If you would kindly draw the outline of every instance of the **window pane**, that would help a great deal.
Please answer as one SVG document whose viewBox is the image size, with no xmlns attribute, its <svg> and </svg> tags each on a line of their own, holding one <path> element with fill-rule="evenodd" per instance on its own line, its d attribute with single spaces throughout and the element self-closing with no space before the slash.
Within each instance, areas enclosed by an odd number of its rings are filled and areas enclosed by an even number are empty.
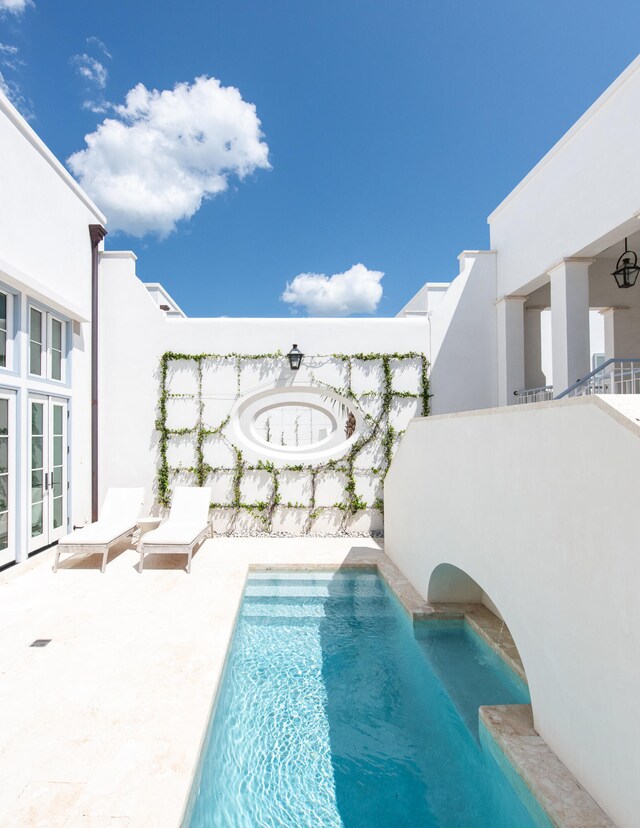
<svg viewBox="0 0 640 828">
<path fill-rule="evenodd" d="M 0 474 L 7 473 L 8 471 L 8 437 L 0 435 Z"/>
<path fill-rule="evenodd" d="M 43 533 L 43 503 L 39 503 L 32 506 L 32 510 L 31 533 L 32 537 L 37 537 Z"/>
<path fill-rule="evenodd" d="M 52 379 L 58 380 L 62 380 L 62 355 L 60 351 L 52 350 L 51 355 L 51 375 Z"/>
<path fill-rule="evenodd" d="M 52 348 L 61 351 L 62 349 L 62 324 L 59 320 L 53 319 L 51 321 L 51 329 L 52 339 L 51 344 Z"/>
<path fill-rule="evenodd" d="M 32 473 L 32 480 L 31 499 L 32 503 L 36 503 L 41 502 L 44 498 L 44 492 L 43 483 L 44 475 L 43 471 L 36 471 Z"/>
<path fill-rule="evenodd" d="M 30 312 L 30 339 L 35 342 L 42 343 L 42 313 L 31 307 Z"/>
<path fill-rule="evenodd" d="M 63 520 L 62 507 L 63 501 L 62 497 L 54 498 L 53 505 L 53 529 L 59 528 L 62 524 Z"/>
<path fill-rule="evenodd" d="M 7 336 L 6 331 L 0 329 L 0 367 L 6 367 L 7 363 Z"/>
<path fill-rule="evenodd" d="M 0 512 L 8 511 L 8 475 L 4 474 L 5 475 L 0 475 Z"/>
<path fill-rule="evenodd" d="M 31 422 L 32 428 L 32 435 L 43 435 L 43 425 L 44 407 L 42 403 L 32 403 L 32 418 Z"/>
<path fill-rule="evenodd" d="M 63 407 L 56 404 L 53 408 L 53 433 L 56 435 L 63 435 Z"/>
<path fill-rule="evenodd" d="M 0 329 L 7 331 L 7 297 L 5 293 L 0 293 Z"/>
<path fill-rule="evenodd" d="M 8 413 L 9 401 L 5 399 L 0 399 L 0 434 L 4 435 L 8 434 Z"/>
<path fill-rule="evenodd" d="M 36 342 L 30 342 L 30 358 L 29 369 L 31 374 L 41 375 L 42 370 L 41 365 L 41 345 Z"/>
<path fill-rule="evenodd" d="M 32 469 L 39 469 L 43 468 L 43 437 L 34 437 L 32 440 Z"/>
<path fill-rule="evenodd" d="M 31 307 L 30 312 L 30 373 L 38 375 L 42 374 L 41 364 L 42 342 L 42 313 Z"/>
<path fill-rule="evenodd" d="M 53 441 L 53 460 L 54 466 L 62 466 L 63 446 L 63 440 L 61 436 L 54 436 Z"/>
<path fill-rule="evenodd" d="M 7 513 L 0 515 L 0 550 L 5 550 L 8 546 L 8 514 Z"/>
</svg>

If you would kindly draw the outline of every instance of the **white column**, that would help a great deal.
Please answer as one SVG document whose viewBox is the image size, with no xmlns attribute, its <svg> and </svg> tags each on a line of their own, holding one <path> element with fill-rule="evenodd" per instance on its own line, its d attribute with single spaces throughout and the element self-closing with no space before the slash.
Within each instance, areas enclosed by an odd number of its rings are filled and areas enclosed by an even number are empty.
<svg viewBox="0 0 640 828">
<path fill-rule="evenodd" d="M 532 388 L 541 387 L 547 384 L 545 375 L 542 369 L 542 348 L 541 325 L 541 315 L 543 308 L 539 307 L 525 308 L 524 315 L 524 370 L 525 388 Z"/>
<path fill-rule="evenodd" d="M 589 281 L 588 268 L 594 259 L 565 259 L 549 272 L 551 287 L 552 342 L 553 387 L 555 396 L 586 375 L 590 371 L 589 354 Z"/>
<path fill-rule="evenodd" d="M 633 358 L 635 351 L 631 314 L 629 308 L 612 307 L 601 311 L 604 321 L 605 360 L 615 357 L 622 358 Z"/>
<path fill-rule="evenodd" d="M 500 406 L 516 403 L 514 392 L 524 388 L 524 304 L 527 297 L 519 296 L 506 296 L 496 302 L 497 322 L 498 369 L 498 402 Z"/>
</svg>

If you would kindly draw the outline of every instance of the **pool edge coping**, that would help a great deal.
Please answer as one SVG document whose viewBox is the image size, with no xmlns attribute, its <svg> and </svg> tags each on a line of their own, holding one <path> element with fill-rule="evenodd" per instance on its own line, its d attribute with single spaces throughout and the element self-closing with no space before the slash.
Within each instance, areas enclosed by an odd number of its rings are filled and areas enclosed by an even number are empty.
<svg viewBox="0 0 640 828">
<path fill-rule="evenodd" d="M 526 788 L 554 828 L 615 828 L 615 825 L 597 803 L 561 761 L 535 729 L 531 705 L 497 705 L 479 707 L 480 730 L 485 730 L 495 747 Z"/>
</svg>

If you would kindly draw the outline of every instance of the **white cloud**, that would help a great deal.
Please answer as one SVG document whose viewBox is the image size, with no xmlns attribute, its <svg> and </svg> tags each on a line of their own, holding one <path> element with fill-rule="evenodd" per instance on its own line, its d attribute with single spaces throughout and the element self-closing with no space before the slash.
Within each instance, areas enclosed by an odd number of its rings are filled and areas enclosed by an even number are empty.
<svg viewBox="0 0 640 828">
<path fill-rule="evenodd" d="M 23 95 L 20 84 L 15 81 L 6 78 L 0 70 L 0 89 L 6 96 L 25 119 L 32 120 L 35 118 L 32 101 Z"/>
<path fill-rule="evenodd" d="M 28 6 L 33 5 L 32 0 L 0 0 L 0 12 L 4 12 L 4 11 L 16 14 L 21 14 Z"/>
<path fill-rule="evenodd" d="M 106 67 L 99 61 L 85 53 L 72 56 L 72 61 L 75 66 L 77 73 L 89 84 L 95 85 L 99 89 L 104 89 L 106 85 L 108 74 Z"/>
<path fill-rule="evenodd" d="M 97 114 L 105 114 L 114 109 L 113 105 L 107 101 L 102 99 L 98 100 L 87 99 L 82 102 L 82 109 Z"/>
<path fill-rule="evenodd" d="M 27 120 L 34 119 L 33 105 L 31 101 L 24 95 L 20 84 L 16 79 L 8 78 L 2 70 L 7 70 L 11 72 L 19 72 L 24 63 L 20 58 L 18 47 L 6 44 L 0 43 L 0 89 Z"/>
<path fill-rule="evenodd" d="M 344 273 L 335 274 L 329 277 L 323 274 L 303 273 L 295 277 L 287 286 L 281 297 L 283 301 L 304 308 L 310 316 L 346 316 L 356 313 L 374 313 L 383 293 L 383 289 L 380 283 L 385 273 L 369 270 L 361 263 L 354 265 Z"/>
<path fill-rule="evenodd" d="M 18 47 L 8 44 L 0 43 L 0 64 L 5 67 L 12 70 L 17 70 L 26 64 L 18 56 L 19 51 Z"/>
<path fill-rule="evenodd" d="M 95 46 L 98 50 L 102 52 L 104 56 L 110 59 L 113 57 L 102 40 L 95 36 L 91 36 L 86 38 L 86 42 L 88 46 Z"/>
<path fill-rule="evenodd" d="M 139 237 L 151 232 L 164 236 L 174 230 L 177 222 L 192 217 L 204 200 L 226 190 L 230 175 L 236 175 L 241 179 L 259 168 L 270 169 L 267 144 L 263 141 L 255 106 L 244 101 L 236 88 L 222 86 L 215 78 L 199 77 L 192 83 L 179 83 L 171 90 L 149 90 L 141 83 L 128 92 L 125 105 L 113 107 L 116 117 L 105 119 L 94 132 L 84 137 L 88 147 L 72 155 L 66 162 L 83 187 L 107 215 L 110 230 L 122 230 Z"/>
</svg>

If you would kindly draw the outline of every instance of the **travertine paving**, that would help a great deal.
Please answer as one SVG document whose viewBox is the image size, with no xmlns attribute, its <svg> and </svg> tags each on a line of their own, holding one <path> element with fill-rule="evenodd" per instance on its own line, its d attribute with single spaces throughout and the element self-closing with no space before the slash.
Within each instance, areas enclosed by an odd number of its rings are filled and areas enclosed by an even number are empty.
<svg viewBox="0 0 640 828">
<path fill-rule="evenodd" d="M 0 575 L 0 825 L 15 828 L 142 827 L 172 828 L 179 825 L 238 608 L 249 564 L 304 567 L 373 564 L 382 557 L 378 543 L 365 539 L 215 539 L 206 542 L 194 557 L 192 575 L 184 574 L 184 556 L 150 558 L 141 575 L 134 569 L 139 557 L 129 548 L 112 557 L 103 576 L 97 559 L 69 559 L 54 576 L 51 551 L 30 561 L 25 572 L 15 568 Z M 52 639 L 43 649 L 29 646 L 35 639 Z"/>
</svg>

